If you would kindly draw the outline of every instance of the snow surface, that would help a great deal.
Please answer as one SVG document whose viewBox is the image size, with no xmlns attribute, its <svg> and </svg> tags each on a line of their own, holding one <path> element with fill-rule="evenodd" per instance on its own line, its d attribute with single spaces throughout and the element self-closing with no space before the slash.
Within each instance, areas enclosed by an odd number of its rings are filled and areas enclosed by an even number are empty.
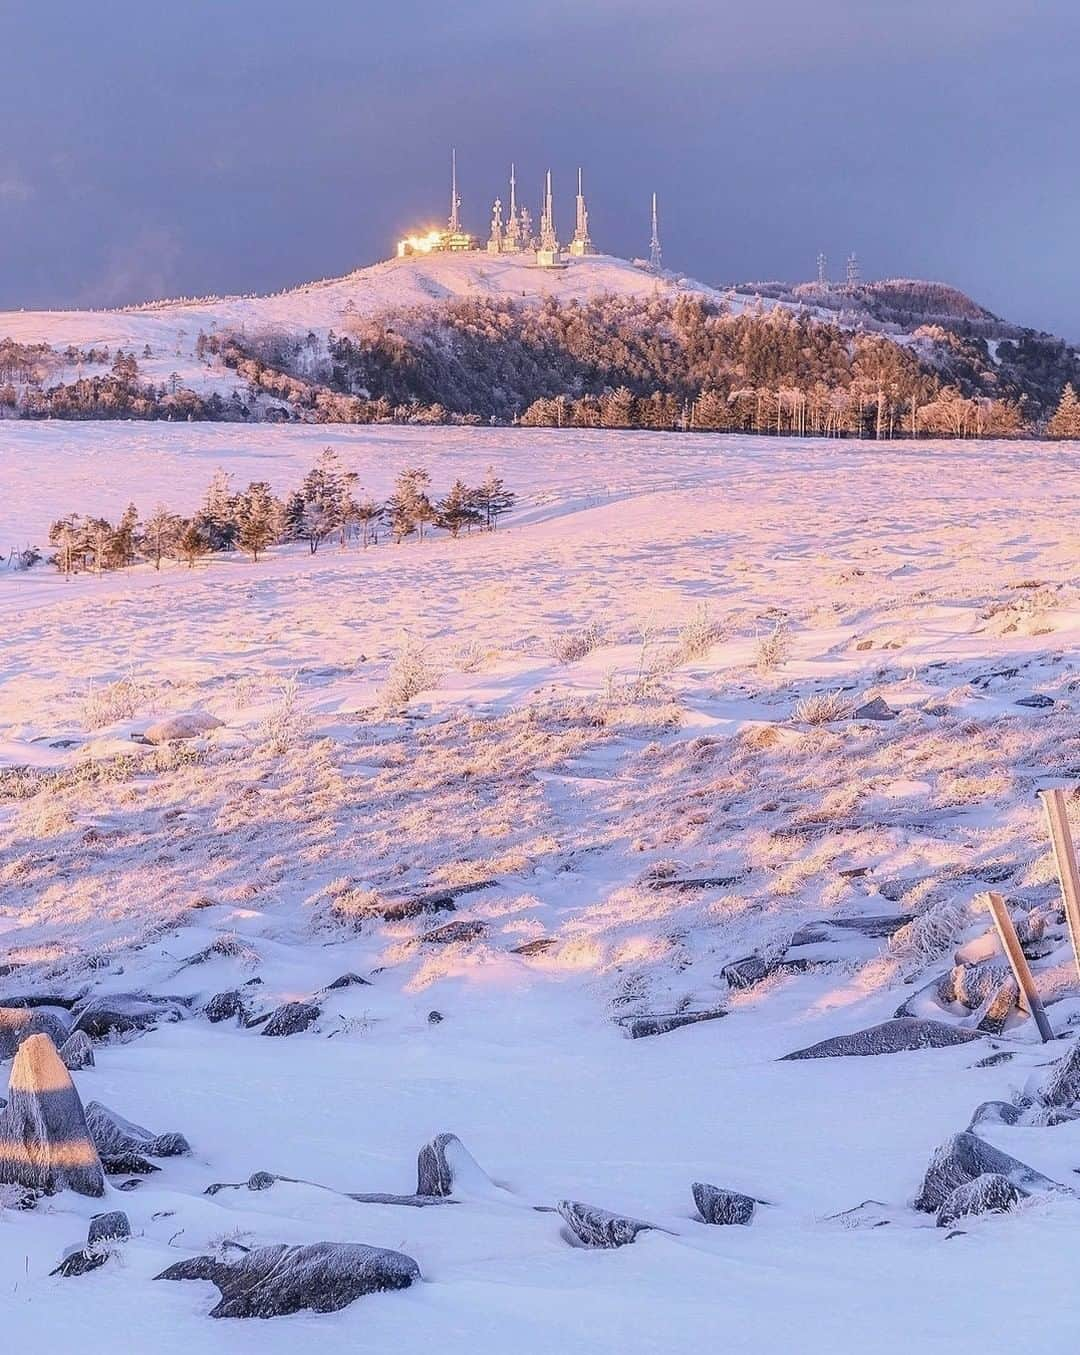
<svg viewBox="0 0 1080 1355">
<path fill-rule="evenodd" d="M 1057 901 L 1037 787 L 1079 782 L 1077 450 L 1018 443 L 884 445 L 541 430 L 14 424 L 0 428 L 0 545 L 37 540 L 61 511 L 194 506 L 216 465 L 287 490 L 328 442 L 378 495 L 403 465 L 426 464 L 438 489 L 495 465 L 522 499 L 498 533 L 349 551 L 280 549 L 256 566 L 238 558 L 64 582 L 48 567 L 0 578 L 0 947 L 20 965 L 0 989 L 209 995 L 243 985 L 253 1011 L 314 998 L 323 1014 L 307 1032 L 281 1039 L 196 1016 L 96 1050 L 97 1066 L 73 1074 L 80 1092 L 157 1133 L 184 1133 L 194 1152 L 104 1203 L 61 1194 L 29 1214 L 0 1209 L 6 1329 L 31 1350 L 74 1341 L 84 1353 L 137 1352 L 359 1350 L 666 1352 L 700 1349 L 911 1352 L 1070 1342 L 1080 1326 L 1061 1279 L 1080 1224 L 1080 1201 L 1036 1194 L 1013 1214 L 966 1219 L 959 1237 L 910 1208 L 931 1155 L 985 1100 L 1009 1100 L 1068 1046 L 1044 1048 L 1018 1012 L 999 1039 L 881 1057 L 780 1062 L 792 1050 L 882 1021 L 950 965 L 957 945 L 993 954 L 978 897 L 997 868 L 1018 907 Z M 152 1275 L 226 1237 L 250 1245 L 349 1240 L 402 1251 L 418 1260 L 425 1282 L 339 1311 L 250 1323 L 210 1321 L 211 1286 L 153 1284 Z M 822 967 L 773 975 L 746 993 L 728 992 L 719 968 L 748 953 L 780 954 L 805 922 L 834 915 L 948 914 L 956 924 L 941 947 L 861 937 L 806 946 Z M 337 1192 L 412 1191 L 419 1145 L 452 1130 L 500 1189 L 422 1210 L 356 1202 Z M 1071 1184 L 1080 1158 L 1080 1121 L 1050 1127 L 979 1125 L 980 1135 L 1055 1180 Z M 578 1199 L 666 1228 L 609 1253 L 568 1246 L 553 1204 Z M 100 1207 L 125 1209 L 135 1234 L 102 1269 L 70 1280 L 48 1275 Z M 1080 1030 L 1080 1001 L 1065 933 L 1056 923 L 1037 973 L 1055 1030 Z M 694 1180 L 765 1200 L 749 1227 L 708 1227 L 694 1220 Z M 853 705 L 881 695 L 899 718 L 813 726 L 798 718 L 800 698 L 833 691 Z M 155 720 L 195 708 L 226 722 L 204 740 L 162 752 L 131 740 Z M 376 901 L 489 880 L 445 914 L 359 921 Z M 405 712 L 379 703 L 406 633 L 433 671 Z M 723 1005 L 727 1017 L 630 1041 L 618 1018 Z M 314 1183 L 202 1193 L 262 1169 Z M 422 934 L 452 919 L 483 923 L 476 939 L 439 945 Z M 765 672 L 756 659 L 783 617 L 788 650 Z M 689 892 L 653 886 L 670 875 L 737 879 Z M 571 663 L 555 657 L 593 626 L 593 648 Z M 241 943 L 196 965 L 183 962 L 223 936 Z M 716 627 L 711 642 L 687 647 L 705 608 Z M 1015 704 L 1035 691 L 1055 699 L 1048 710 Z M 324 991 L 350 970 L 371 983 Z M 515 948 L 541 938 L 553 945 L 530 958 Z M 1012 1059 L 978 1068 L 994 1047 Z"/>
</svg>

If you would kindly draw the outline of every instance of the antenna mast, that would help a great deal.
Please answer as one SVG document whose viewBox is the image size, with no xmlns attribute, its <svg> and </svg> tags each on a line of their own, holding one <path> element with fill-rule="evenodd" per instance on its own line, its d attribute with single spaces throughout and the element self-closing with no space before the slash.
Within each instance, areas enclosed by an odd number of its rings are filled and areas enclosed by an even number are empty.
<svg viewBox="0 0 1080 1355">
<path fill-rule="evenodd" d="M 650 244 L 650 266 L 655 273 L 662 270 L 662 252 L 658 226 L 657 195 L 653 191 L 652 198 L 652 230 Z"/>
<path fill-rule="evenodd" d="M 450 208 L 450 214 L 448 222 L 448 230 L 450 234 L 460 234 L 460 200 L 457 189 L 456 170 L 456 148 L 452 148 L 452 178 Z"/>
</svg>

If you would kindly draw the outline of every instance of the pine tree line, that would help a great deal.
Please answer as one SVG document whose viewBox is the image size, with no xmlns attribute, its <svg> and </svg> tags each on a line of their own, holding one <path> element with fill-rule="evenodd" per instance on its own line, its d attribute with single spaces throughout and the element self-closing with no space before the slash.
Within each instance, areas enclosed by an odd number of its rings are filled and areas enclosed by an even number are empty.
<svg viewBox="0 0 1080 1355">
<path fill-rule="evenodd" d="M 305 542 L 313 555 L 325 541 L 336 539 L 343 548 L 355 541 L 364 548 L 378 544 L 380 528 L 384 527 L 398 544 L 413 536 L 423 540 L 426 529 L 437 528 L 456 538 L 465 530 L 495 530 L 500 519 L 513 507 L 517 497 L 491 467 L 480 485 L 470 487 L 458 477 L 440 499 L 431 497 L 431 475 L 420 466 L 400 472 L 389 499 L 382 503 L 360 492 L 357 474 L 344 468 L 332 448 L 327 447 L 296 490 L 283 500 L 275 496 L 265 481 L 253 481 L 243 490 L 233 490 L 231 476 L 221 469 L 214 474 L 197 514 L 185 518 L 160 503 L 145 521 L 131 503 L 116 524 L 104 518 L 71 514 L 52 523 L 49 533 L 53 564 L 65 575 L 88 572 L 101 573 L 146 561 L 160 569 L 163 561 L 174 560 L 192 567 L 210 553 L 241 550 L 255 562 L 274 544 Z"/>
</svg>

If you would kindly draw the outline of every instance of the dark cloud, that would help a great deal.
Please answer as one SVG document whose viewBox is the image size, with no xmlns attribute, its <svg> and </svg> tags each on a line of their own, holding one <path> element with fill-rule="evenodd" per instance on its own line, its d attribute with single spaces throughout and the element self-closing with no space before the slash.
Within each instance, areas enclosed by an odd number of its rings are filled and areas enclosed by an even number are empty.
<svg viewBox="0 0 1080 1355">
<path fill-rule="evenodd" d="M 1080 224 L 1080 189 L 1068 167 L 1080 120 L 1073 70 L 1080 11 L 1073 0 L 948 0 L 756 0 L 573 0 L 530 5 L 474 0 L 455 6 L 423 0 L 372 1 L 196 0 L 166 8 L 113 0 L 107 8 L 6 0 L 0 120 L 20 133 L 5 146 L 18 162 L 0 164 L 0 307 L 136 300 L 147 291 L 218 292 L 270 289 L 384 258 L 402 227 L 445 213 L 447 145 L 458 144 L 467 217 L 481 231 L 512 156 L 528 198 L 537 199 L 543 169 L 553 167 L 564 229 L 571 221 L 573 171 L 584 164 L 597 243 L 627 255 L 647 248 L 649 192 L 660 191 L 668 261 L 708 280 L 809 276 L 820 248 L 838 272 L 848 250 L 857 250 L 869 275 L 932 276 L 956 283 L 998 312 L 1080 337 L 1080 282 L 1070 265 Z"/>
</svg>

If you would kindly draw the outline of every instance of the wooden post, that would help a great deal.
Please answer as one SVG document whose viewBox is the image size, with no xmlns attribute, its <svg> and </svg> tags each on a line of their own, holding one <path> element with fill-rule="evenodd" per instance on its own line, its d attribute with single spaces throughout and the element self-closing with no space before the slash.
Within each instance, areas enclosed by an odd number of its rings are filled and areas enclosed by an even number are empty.
<svg viewBox="0 0 1080 1355">
<path fill-rule="evenodd" d="M 1067 817 L 1065 793 L 1060 789 L 1040 791 L 1046 813 L 1061 887 L 1061 892 L 1078 974 L 1080 974 L 1080 871 Z"/>
<path fill-rule="evenodd" d="M 986 897 L 1003 950 L 1009 962 L 1027 1006 L 1038 1027 L 1040 1035 L 1044 1043 L 1053 1039 L 1054 1035 L 1035 985 L 1032 974 L 1004 899 L 999 893 L 989 892 Z"/>
</svg>

